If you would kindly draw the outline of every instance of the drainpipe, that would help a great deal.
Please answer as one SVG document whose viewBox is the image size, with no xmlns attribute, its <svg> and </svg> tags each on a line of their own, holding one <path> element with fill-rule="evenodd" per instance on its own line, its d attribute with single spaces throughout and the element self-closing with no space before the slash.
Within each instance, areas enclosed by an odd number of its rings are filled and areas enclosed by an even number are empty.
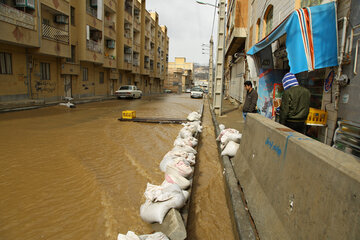
<svg viewBox="0 0 360 240">
<path fill-rule="evenodd" d="M 338 58 L 339 65 L 338 67 L 337 74 L 335 79 L 336 87 L 335 94 L 335 98 L 334 107 L 336 111 L 338 111 L 338 107 L 340 95 L 340 86 L 339 79 L 341 75 L 342 71 L 342 64 L 344 55 L 345 45 L 345 41 L 347 25 L 347 17 L 344 17 L 340 19 L 339 18 L 338 22 L 343 21 L 343 27 L 341 43 L 340 50 L 340 55 Z"/>
<path fill-rule="evenodd" d="M 41 30 L 42 32 L 41 27 L 41 13 L 40 4 L 40 0 L 38 0 L 37 3 L 37 12 L 38 28 L 38 46 L 40 49 L 41 45 Z"/>
</svg>

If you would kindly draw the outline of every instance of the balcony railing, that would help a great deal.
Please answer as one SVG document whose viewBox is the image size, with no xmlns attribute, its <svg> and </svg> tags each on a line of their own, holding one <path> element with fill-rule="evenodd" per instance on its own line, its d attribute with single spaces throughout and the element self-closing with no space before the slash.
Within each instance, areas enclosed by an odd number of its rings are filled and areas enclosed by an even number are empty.
<svg viewBox="0 0 360 240">
<path fill-rule="evenodd" d="M 3 21 L 14 25 L 33 30 L 35 30 L 35 24 L 34 17 L 31 15 L 18 10 L 2 3 L 0 3 L 0 21 Z"/>
<path fill-rule="evenodd" d="M 91 40 L 87 40 L 87 49 L 94 52 L 102 53 L 102 47 L 101 43 L 99 43 L 95 41 Z"/>
<path fill-rule="evenodd" d="M 47 39 L 68 44 L 69 42 L 69 32 L 46 24 L 42 24 L 42 36 Z"/>
<path fill-rule="evenodd" d="M 97 9 L 95 9 L 89 6 L 87 6 L 86 11 L 87 9 L 87 13 L 94 17 L 97 17 Z"/>
</svg>

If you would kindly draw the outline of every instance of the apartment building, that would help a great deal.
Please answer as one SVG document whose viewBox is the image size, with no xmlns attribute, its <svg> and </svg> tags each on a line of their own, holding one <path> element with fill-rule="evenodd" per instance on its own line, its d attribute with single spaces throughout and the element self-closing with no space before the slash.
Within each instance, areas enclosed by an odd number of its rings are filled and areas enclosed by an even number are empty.
<svg viewBox="0 0 360 240">
<path fill-rule="evenodd" d="M 167 68 L 169 39 L 167 35 L 167 28 L 159 25 L 159 15 L 155 12 L 151 13 L 146 10 L 146 0 L 88 0 L 84 1 L 70 0 L 1 0 L 0 5 L 0 67 L 0 101 L 4 102 L 37 99 L 47 102 L 63 100 L 65 97 L 82 98 L 97 96 L 111 96 L 120 85 L 131 84 L 137 85 L 145 94 L 161 92 L 163 87 Z"/>
<path fill-rule="evenodd" d="M 190 62 L 186 62 L 186 58 L 182 57 L 175 57 L 175 62 L 169 62 L 169 67 L 168 71 L 169 75 L 166 81 L 165 82 L 165 88 L 179 93 L 184 92 L 187 88 L 191 88 L 192 85 L 193 87 L 193 82 L 194 64 Z"/>
<path fill-rule="evenodd" d="M 245 102 L 244 101 L 244 91 L 245 67 L 245 42 L 247 37 L 248 7 L 248 0 L 228 0 L 227 7 L 226 29 L 225 48 L 225 57 L 224 70 L 225 76 L 224 80 L 225 84 L 224 89 L 225 96 L 230 97 L 241 103 Z"/>
</svg>

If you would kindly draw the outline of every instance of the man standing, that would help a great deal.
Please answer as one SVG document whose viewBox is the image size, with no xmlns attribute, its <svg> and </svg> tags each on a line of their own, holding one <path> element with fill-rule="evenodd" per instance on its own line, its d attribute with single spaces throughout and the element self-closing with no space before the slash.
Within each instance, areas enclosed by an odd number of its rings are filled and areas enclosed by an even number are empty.
<svg viewBox="0 0 360 240">
<path fill-rule="evenodd" d="M 308 116 L 309 112 L 310 100 L 311 94 L 309 90 L 299 85 L 299 84 L 294 74 L 290 73 L 287 73 L 282 80 L 284 91 L 280 108 L 280 123 L 294 130 L 303 134 L 305 133 L 305 122 Z"/>
<path fill-rule="evenodd" d="M 243 112 L 244 122 L 246 119 L 247 113 L 255 113 L 257 112 L 256 108 L 258 97 L 258 95 L 256 91 L 252 88 L 252 84 L 251 81 L 246 81 L 244 84 L 246 91 L 247 91 L 246 96 L 245 102 L 243 108 Z"/>
</svg>

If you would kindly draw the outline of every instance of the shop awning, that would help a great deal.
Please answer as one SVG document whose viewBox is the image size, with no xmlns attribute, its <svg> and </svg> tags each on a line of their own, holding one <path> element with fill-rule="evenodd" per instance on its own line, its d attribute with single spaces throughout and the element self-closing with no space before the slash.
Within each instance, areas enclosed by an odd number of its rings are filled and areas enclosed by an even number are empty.
<svg viewBox="0 0 360 240">
<path fill-rule="evenodd" d="M 253 46 L 247 53 L 249 55 L 253 55 L 262 50 L 281 37 L 286 34 L 286 49 L 290 67 L 290 72 L 295 74 L 300 72 L 309 71 L 322 68 L 336 66 L 338 65 L 337 21 L 336 8 L 335 2 L 331 2 L 329 3 L 307 8 L 297 9 L 291 14 L 268 35 L 262 40 Z"/>
</svg>

